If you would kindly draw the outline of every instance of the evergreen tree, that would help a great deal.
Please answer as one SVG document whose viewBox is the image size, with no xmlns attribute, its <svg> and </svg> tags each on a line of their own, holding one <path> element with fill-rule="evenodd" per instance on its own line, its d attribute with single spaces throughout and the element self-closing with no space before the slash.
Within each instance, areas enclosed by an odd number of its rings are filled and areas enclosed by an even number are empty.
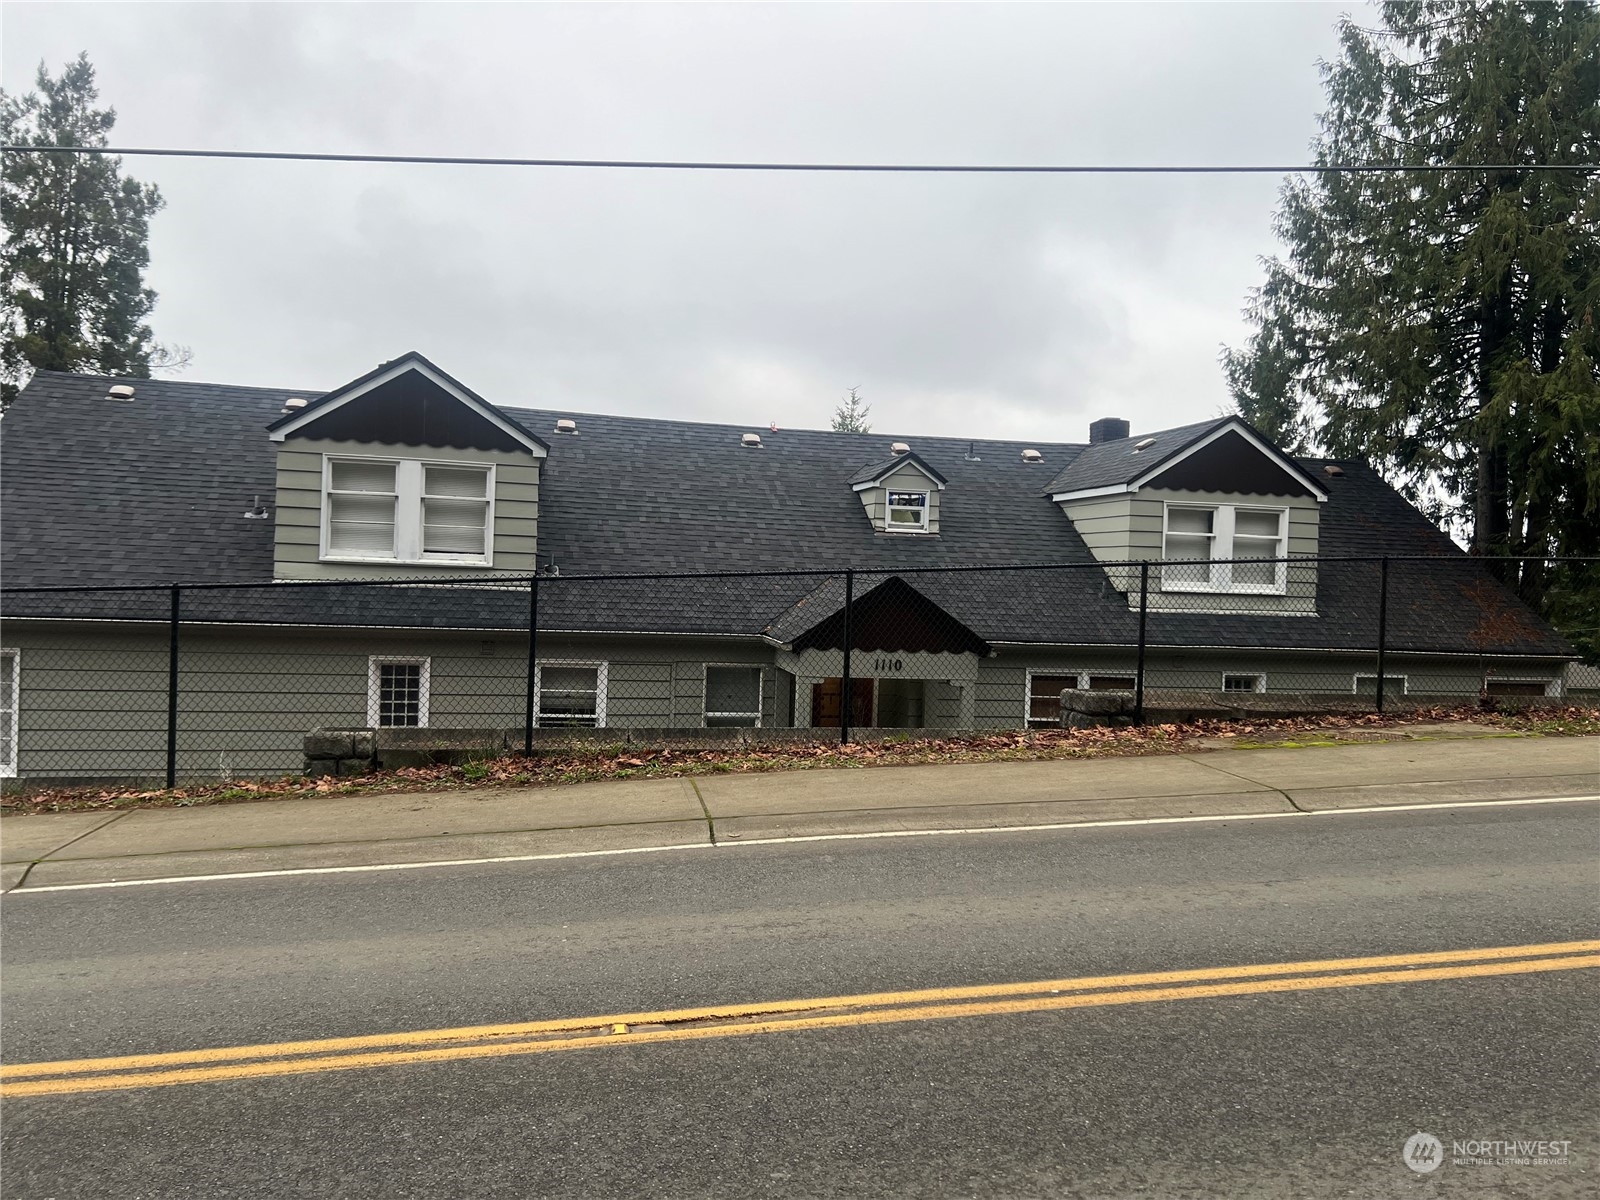
<svg viewBox="0 0 1600 1200">
<path fill-rule="evenodd" d="M 1275 225 L 1288 253 L 1266 263 L 1266 278 L 1246 309 L 1255 330 L 1244 349 L 1224 352 L 1223 365 L 1240 414 L 1290 446 L 1319 445 L 1336 456 L 1368 459 L 1442 524 L 1470 528 L 1473 551 L 1490 556 L 1600 554 L 1600 133 L 1600 14 L 1591 3 L 1422 2 L 1384 3 L 1378 30 L 1342 22 L 1340 57 L 1323 68 L 1329 105 L 1315 147 L 1316 163 L 1398 164 L 1411 169 L 1389 173 L 1323 173 L 1285 183 Z M 1507 570 L 1536 601 L 1560 589 L 1560 580 Z M 1501 165 L 1499 170 L 1441 171 L 1427 168 L 1476 164 Z M 1581 170 L 1535 171 L 1548 163 L 1581 166 Z"/>
<path fill-rule="evenodd" d="M 832 422 L 832 430 L 839 432 L 867 433 L 871 430 L 866 418 L 870 415 L 870 406 L 863 403 L 858 393 L 860 389 L 852 387 L 836 410 Z"/>
<path fill-rule="evenodd" d="M 7 404 L 34 370 L 46 369 L 148 378 L 152 367 L 182 367 L 189 352 L 156 345 L 146 320 L 157 297 L 144 283 L 149 219 L 164 203 L 156 187 L 123 177 L 119 158 L 101 155 L 7 152 L 0 173 L 0 215 L 8 234 L 0 259 L 0 396 Z M 0 124 L 6 144 L 104 146 L 115 121 L 114 109 L 97 109 L 94 70 L 84 54 L 53 78 L 41 63 L 34 92 L 24 96 L 0 95 Z"/>
</svg>

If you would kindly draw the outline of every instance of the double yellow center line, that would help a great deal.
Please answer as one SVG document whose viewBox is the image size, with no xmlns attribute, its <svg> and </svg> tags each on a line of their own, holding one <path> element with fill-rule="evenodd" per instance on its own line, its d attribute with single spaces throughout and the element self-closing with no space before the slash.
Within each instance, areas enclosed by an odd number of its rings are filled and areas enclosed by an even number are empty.
<svg viewBox="0 0 1600 1200">
<path fill-rule="evenodd" d="M 1116 1005 L 1560 971 L 1600 966 L 1600 940 L 1226 967 L 799 999 L 352 1037 L 0 1066 L 0 1096 L 15 1097 L 119 1090 L 588 1049 L 778 1033 L 784 1031 L 1037 1012 Z"/>
</svg>

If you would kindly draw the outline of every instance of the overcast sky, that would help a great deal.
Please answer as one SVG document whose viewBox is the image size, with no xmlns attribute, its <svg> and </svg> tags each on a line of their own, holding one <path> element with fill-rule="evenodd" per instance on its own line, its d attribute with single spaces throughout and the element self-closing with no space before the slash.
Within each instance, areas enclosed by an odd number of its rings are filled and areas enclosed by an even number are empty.
<svg viewBox="0 0 1600 1200">
<path fill-rule="evenodd" d="M 1227 406 L 1218 346 L 1243 337 L 1239 306 L 1274 244 L 1269 225 L 1280 180 L 1272 177 L 912 177 L 697 174 L 127 159 L 132 174 L 158 183 L 168 201 L 151 234 L 156 336 L 194 349 L 188 379 L 324 390 L 414 348 L 496 403 L 821 428 L 846 388 L 859 385 L 877 431 L 1080 440 L 1093 417 L 1122 414 L 1141 430 L 1205 418 Z M 7 92 L 86 49 L 119 120 L 113 139 L 128 145 L 586 158 L 943 162 L 1226 163 L 1305 161 L 1322 102 L 1316 60 L 1335 54 L 1340 5 L 770 6 L 5 5 L 2 71 Z"/>
</svg>

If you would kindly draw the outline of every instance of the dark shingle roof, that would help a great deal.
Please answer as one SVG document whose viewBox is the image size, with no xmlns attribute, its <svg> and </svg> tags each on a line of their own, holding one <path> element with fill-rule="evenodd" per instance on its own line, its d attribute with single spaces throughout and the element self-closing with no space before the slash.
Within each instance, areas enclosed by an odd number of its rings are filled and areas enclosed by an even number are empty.
<svg viewBox="0 0 1600 1200">
<path fill-rule="evenodd" d="M 540 503 L 540 561 L 562 572 L 541 591 L 541 628 L 792 636 L 806 607 L 827 616 L 839 587 L 829 578 L 847 565 L 882 579 L 897 572 L 991 564 L 1058 564 L 1054 570 L 904 575 L 926 597 L 987 641 L 1132 645 L 1138 623 L 1074 528 L 1043 490 L 1051 475 L 1090 452 L 1080 445 L 917 437 L 915 452 L 946 479 L 939 535 L 901 536 L 874 532 L 848 482 L 855 464 L 882 459 L 885 435 L 762 429 L 763 450 L 742 447 L 744 427 L 511 408 L 508 414 L 535 435 L 548 435 L 560 417 L 577 416 L 580 436 L 548 436 Z M 0 423 L 0 555 L 6 588 L 172 582 L 265 582 L 272 578 L 273 521 L 244 518 L 255 496 L 273 504 L 276 448 L 265 433 L 287 398 L 312 392 L 136 379 L 133 403 L 106 400 L 107 378 L 40 372 Z M 1326 477 L 1320 460 L 1299 460 L 1326 488 L 1319 544 L 1324 555 L 1449 555 L 1454 562 L 1398 566 L 1389 592 L 1392 647 L 1565 655 L 1566 645 L 1362 463 L 1344 462 L 1342 477 Z M 202 592 L 185 599 L 185 612 L 224 620 L 515 629 L 526 616 L 522 592 L 401 587 L 294 588 L 279 584 L 235 593 Z M 1376 629 L 1376 564 L 1322 565 L 1316 617 L 1151 614 L 1151 644 L 1368 648 Z M 586 581 L 572 575 L 796 569 L 814 570 L 804 577 Z M 38 612 L 46 600 L 7 596 L 7 613 Z M 112 615 L 112 600 L 80 597 L 85 615 Z M 1215 421 L 1157 435 L 1195 439 Z M 1044 465 L 1023 463 L 1022 449 L 1039 448 Z"/>
<path fill-rule="evenodd" d="M 1208 421 L 1089 445 L 1045 485 L 1045 491 L 1053 494 L 1102 487 L 1125 485 L 1197 442 L 1233 418 L 1220 417 Z M 1148 439 L 1153 439 L 1153 444 L 1141 451 L 1135 448 Z"/>
<path fill-rule="evenodd" d="M 866 465 L 851 475 L 848 482 L 852 486 L 860 484 L 876 482 L 900 468 L 909 464 L 915 466 L 936 483 L 947 484 L 948 480 L 914 451 L 898 454 L 892 454 L 889 458 Z"/>
</svg>

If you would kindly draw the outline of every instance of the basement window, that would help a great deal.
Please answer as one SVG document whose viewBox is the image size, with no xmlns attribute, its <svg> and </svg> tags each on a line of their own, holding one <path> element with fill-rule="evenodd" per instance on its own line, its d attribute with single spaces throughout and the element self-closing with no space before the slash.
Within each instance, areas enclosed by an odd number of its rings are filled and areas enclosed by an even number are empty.
<svg viewBox="0 0 1600 1200">
<path fill-rule="evenodd" d="M 1487 677 L 1484 684 L 1484 695 L 1492 697 L 1522 698 L 1541 697 L 1551 694 L 1550 685 L 1555 681 L 1518 679 L 1510 679 Z"/>
<path fill-rule="evenodd" d="M 537 699 L 535 722 L 540 727 L 579 727 L 598 728 L 605 724 L 606 714 L 607 663 L 550 662 L 537 666 L 535 683 Z"/>
<path fill-rule="evenodd" d="M 428 723 L 430 670 L 430 660 L 425 657 L 394 657 L 372 656 L 369 660 L 368 703 L 368 726 L 378 728 L 426 727 Z"/>
<path fill-rule="evenodd" d="M 1060 724 L 1062 691 L 1079 687 L 1079 675 L 1029 674 L 1027 725 L 1056 726 Z"/>
<path fill-rule="evenodd" d="M 760 727 L 762 695 L 762 672 L 759 666 L 706 665 L 706 676 L 704 721 L 707 728 L 744 727 L 751 728 Z"/>
<path fill-rule="evenodd" d="M 887 495 L 886 526 L 890 532 L 919 533 L 928 532 L 928 516 L 929 492 L 890 491 Z"/>
<path fill-rule="evenodd" d="M 1222 676 L 1222 691 L 1226 693 L 1261 693 L 1266 691 L 1266 678 L 1264 674 L 1227 673 Z"/>
</svg>

